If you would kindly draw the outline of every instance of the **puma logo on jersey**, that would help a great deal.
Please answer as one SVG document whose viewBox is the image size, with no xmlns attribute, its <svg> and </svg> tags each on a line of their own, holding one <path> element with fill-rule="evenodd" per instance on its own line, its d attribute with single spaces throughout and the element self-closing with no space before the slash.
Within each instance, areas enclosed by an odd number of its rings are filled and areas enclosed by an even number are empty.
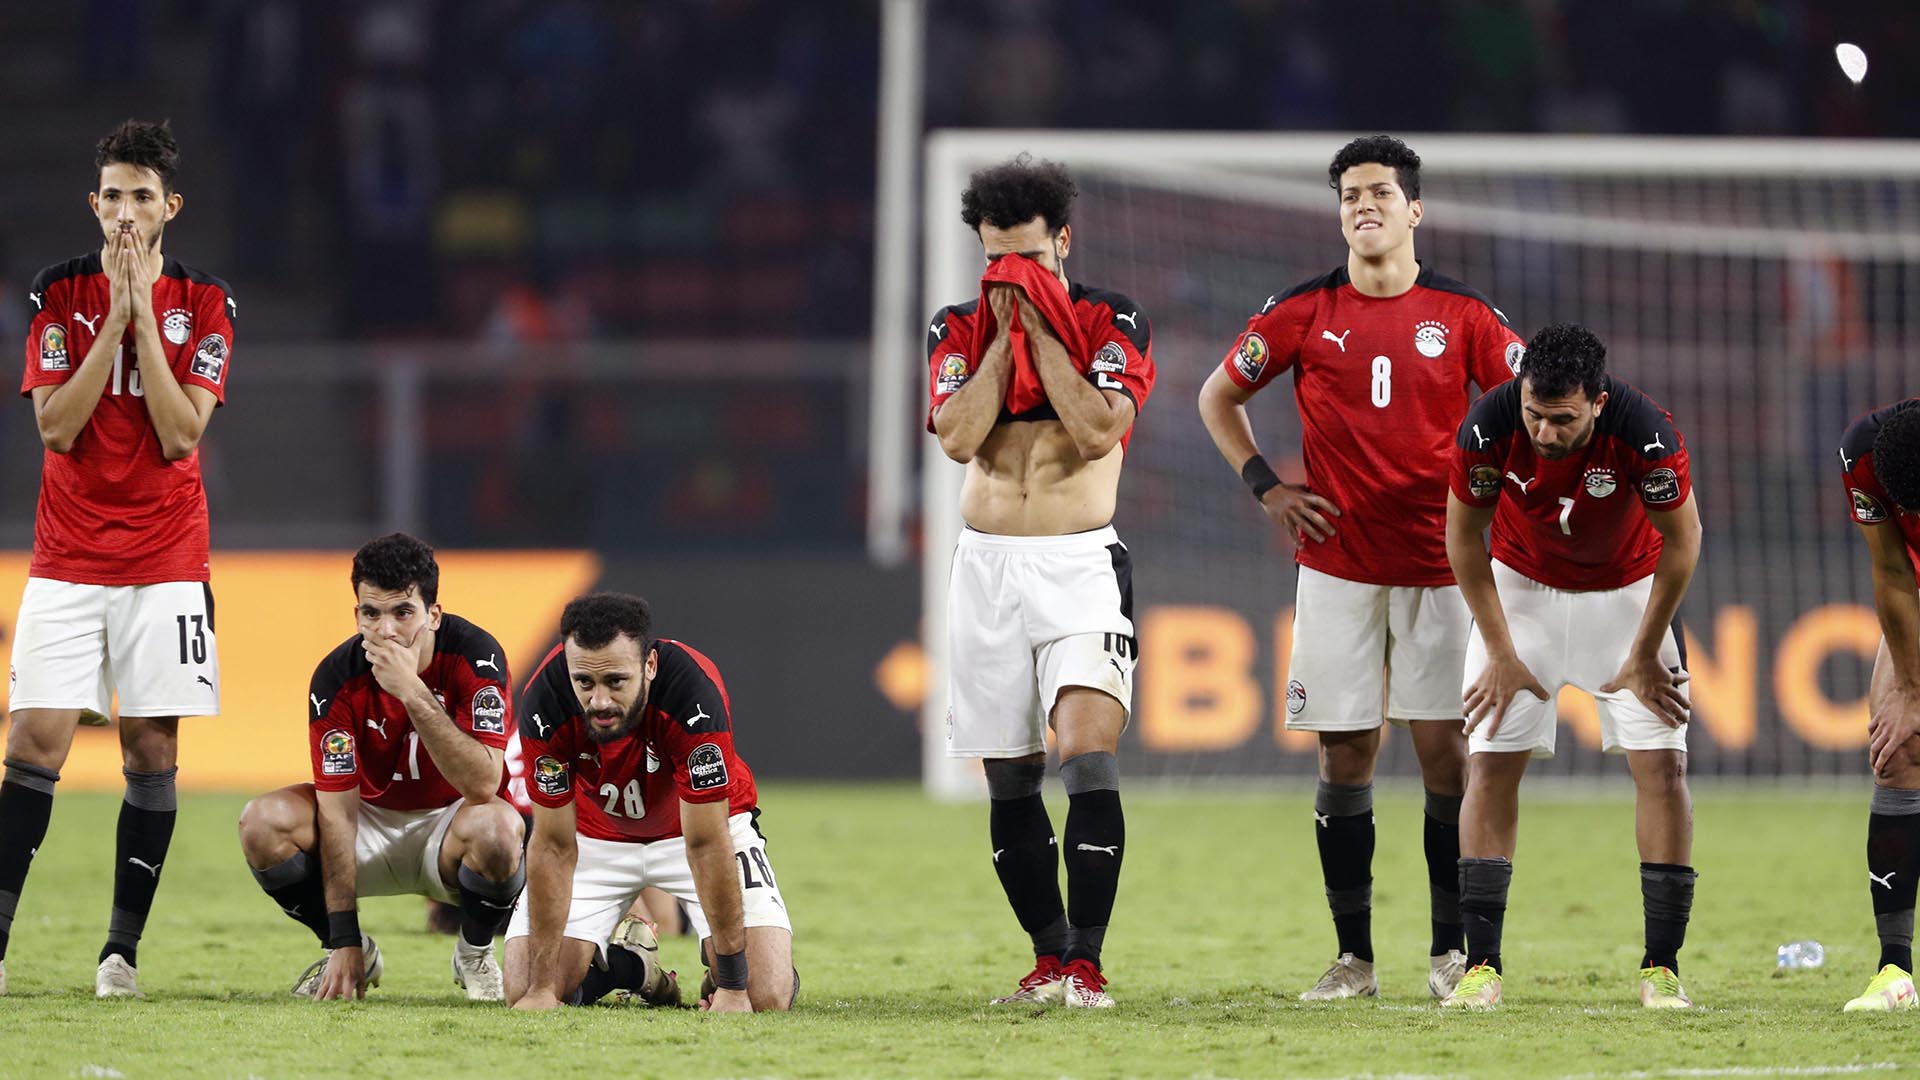
<svg viewBox="0 0 1920 1080">
<path fill-rule="evenodd" d="M 1124 320 L 1129 324 L 1130 328 L 1137 330 L 1137 318 L 1138 312 L 1136 311 L 1123 315 L 1116 314 L 1113 318 L 1113 322 L 1117 323 Z"/>
<path fill-rule="evenodd" d="M 1106 847 L 1092 845 L 1084 843 L 1079 843 L 1076 847 L 1077 851 L 1095 852 L 1104 853 L 1117 858 L 1117 854 L 1119 845 L 1105 846 Z"/>
<path fill-rule="evenodd" d="M 331 699 L 322 699 L 313 694 L 310 694 L 310 700 L 313 706 L 316 717 L 324 716 L 326 702 Z"/>
<path fill-rule="evenodd" d="M 948 327 L 943 323 L 939 322 L 929 323 L 928 331 L 937 340 L 942 340 Z"/>
<path fill-rule="evenodd" d="M 551 726 L 543 720 L 539 713 L 534 713 L 531 718 L 537 730 L 538 736 L 544 739 Z"/>
<path fill-rule="evenodd" d="M 1472 429 L 1477 442 L 1476 450 L 1484 447 L 1491 440 L 1481 434 L 1479 425 L 1475 424 Z"/>
<path fill-rule="evenodd" d="M 387 719 L 381 719 L 377 720 L 369 718 L 366 722 L 369 727 L 377 730 L 383 739 L 389 737 L 386 728 Z"/>
<path fill-rule="evenodd" d="M 1643 446 L 1643 453 L 1650 453 L 1657 449 L 1666 449 L 1662 442 L 1662 437 L 1657 433 L 1655 439 L 1651 442 Z"/>
<path fill-rule="evenodd" d="M 102 316 L 96 315 L 90 320 L 75 311 L 72 316 L 73 321 L 79 322 L 86 326 L 90 333 L 97 333 L 97 325 Z"/>
<path fill-rule="evenodd" d="M 28 294 L 30 302 L 35 305 L 36 309 L 43 309 L 42 294 L 37 292 L 31 292 Z"/>
<path fill-rule="evenodd" d="M 1515 483 L 1520 489 L 1523 495 L 1527 493 L 1528 486 L 1536 480 L 1538 476 L 1529 478 L 1524 481 L 1519 478 L 1515 472 L 1508 471 L 1505 477 Z"/>
<path fill-rule="evenodd" d="M 1853 461 L 1848 458 L 1844 446 L 1838 452 L 1843 468 L 1843 472 L 1851 473 L 1853 466 Z"/>
<path fill-rule="evenodd" d="M 1330 330 L 1322 330 L 1322 337 L 1337 344 L 1344 354 L 1345 348 L 1345 338 L 1351 334 L 1351 328 L 1348 330 L 1337 336 L 1333 334 Z"/>
<path fill-rule="evenodd" d="M 691 729 L 694 725 L 703 720 L 712 718 L 704 712 L 704 706 L 696 703 L 696 713 L 685 720 L 686 725 Z"/>
<path fill-rule="evenodd" d="M 1264 314 L 1270 311 L 1277 303 L 1277 294 L 1269 296 L 1260 310 L 1260 314 Z"/>
<path fill-rule="evenodd" d="M 1873 884 L 1882 886 L 1890 890 L 1892 889 L 1891 881 L 1898 871 L 1889 871 L 1884 877 L 1876 876 L 1869 870 L 1869 876 Z"/>
<path fill-rule="evenodd" d="M 475 669 L 490 667 L 498 673 L 500 669 L 497 663 L 497 654 L 490 653 L 487 659 L 473 662 Z"/>
<path fill-rule="evenodd" d="M 157 880 L 158 874 L 161 864 L 149 864 L 140 859 L 133 857 L 129 857 L 127 861 L 146 870 Z"/>
</svg>

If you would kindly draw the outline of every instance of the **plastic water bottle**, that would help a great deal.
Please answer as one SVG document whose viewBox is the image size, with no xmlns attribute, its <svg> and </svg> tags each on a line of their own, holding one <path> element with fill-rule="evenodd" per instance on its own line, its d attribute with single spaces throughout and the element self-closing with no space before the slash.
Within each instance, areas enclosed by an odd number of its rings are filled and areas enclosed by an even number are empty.
<svg viewBox="0 0 1920 1080">
<path fill-rule="evenodd" d="M 1777 948 L 1776 967 L 1777 971 L 1820 968 L 1824 961 L 1824 948 L 1818 941 L 1805 940 L 1781 945 Z"/>
</svg>

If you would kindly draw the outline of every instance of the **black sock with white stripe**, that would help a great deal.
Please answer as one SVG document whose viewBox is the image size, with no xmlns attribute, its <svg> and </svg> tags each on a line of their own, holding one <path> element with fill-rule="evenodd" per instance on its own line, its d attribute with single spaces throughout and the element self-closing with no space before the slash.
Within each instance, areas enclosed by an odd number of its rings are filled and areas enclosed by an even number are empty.
<svg viewBox="0 0 1920 1080">
<path fill-rule="evenodd" d="M 4 960 L 17 903 L 32 860 L 48 829 L 55 785 L 59 778 L 59 772 L 22 762 L 6 760 L 4 778 L 0 783 L 0 960 Z"/>
<path fill-rule="evenodd" d="M 1920 884 L 1920 790 L 1875 787 L 1869 820 L 1867 854 L 1870 879 L 1869 888 L 1881 950 L 1878 968 L 1891 964 L 1913 973 L 1912 945 L 1917 888 Z"/>
<path fill-rule="evenodd" d="M 251 870 L 255 880 L 284 913 L 309 929 L 322 947 L 326 947 L 330 936 L 323 879 L 319 859 L 305 851 L 296 850 L 292 856 L 270 867 Z"/>
<path fill-rule="evenodd" d="M 1063 836 L 1063 858 L 1066 868 L 1070 938 L 1064 962 L 1086 959 L 1099 968 L 1103 942 L 1117 892 L 1125 840 L 1125 821 L 1119 793 L 1117 762 L 1114 753 L 1101 751 L 1083 754 L 1062 763 L 1060 770 L 1069 795 L 1069 810 Z"/>
<path fill-rule="evenodd" d="M 161 870 L 167 857 L 177 816 L 176 767 L 158 772 L 122 771 L 126 779 L 125 797 L 118 817 L 113 901 L 109 931 L 98 961 L 118 953 L 131 966 L 137 966 L 136 950 L 156 894 Z"/>
<path fill-rule="evenodd" d="M 990 837 L 994 870 L 1023 930 L 1029 934 L 1036 956 L 1062 957 L 1067 947 L 1067 920 L 1059 883 L 1059 863 L 1057 842 L 1040 790 L 1045 771 L 1044 763 L 992 760 L 985 762 L 990 799 Z"/>
</svg>

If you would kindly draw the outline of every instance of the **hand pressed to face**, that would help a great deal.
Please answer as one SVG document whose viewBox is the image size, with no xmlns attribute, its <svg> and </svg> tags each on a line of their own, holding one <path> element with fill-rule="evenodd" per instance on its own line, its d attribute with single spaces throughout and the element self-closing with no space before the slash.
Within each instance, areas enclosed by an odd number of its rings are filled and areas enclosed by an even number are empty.
<svg viewBox="0 0 1920 1080">
<path fill-rule="evenodd" d="M 384 590 L 364 580 L 356 588 L 356 622 L 364 650 L 380 687 L 392 696 L 404 698 L 411 692 L 425 687 L 419 676 L 433 657 L 434 633 L 440 624 L 442 611 L 438 604 L 426 605 L 417 585 L 409 585 L 405 591 Z"/>
</svg>

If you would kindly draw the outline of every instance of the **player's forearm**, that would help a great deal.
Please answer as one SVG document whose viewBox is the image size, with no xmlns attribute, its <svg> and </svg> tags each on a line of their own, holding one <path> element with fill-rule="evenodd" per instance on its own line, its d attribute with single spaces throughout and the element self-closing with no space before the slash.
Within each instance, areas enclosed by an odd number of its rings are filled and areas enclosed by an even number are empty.
<svg viewBox="0 0 1920 1080">
<path fill-rule="evenodd" d="M 717 954 L 731 954 L 743 950 L 746 945 L 743 917 L 743 904 L 737 866 L 730 837 L 723 827 L 717 836 L 696 838 L 687 836 L 687 858 L 700 904 L 709 921 L 713 951 Z"/>
<path fill-rule="evenodd" d="M 440 773 L 471 803 L 485 802 L 497 792 L 501 781 L 504 754 L 460 730 L 443 707 L 424 686 L 409 696 L 405 703 L 415 730 Z"/>
<path fill-rule="evenodd" d="M 988 356 L 964 385 L 937 408 L 934 415 L 934 427 L 944 453 L 954 461 L 965 464 L 971 461 L 993 428 L 1004 406 L 1011 379 L 1011 363 L 1005 350 L 996 358 L 994 350 L 990 348 Z"/>
<path fill-rule="evenodd" d="M 324 894 L 328 913 L 357 911 L 357 869 L 356 846 L 359 800 L 358 791 L 342 792 L 316 792 L 317 822 Z"/>
<path fill-rule="evenodd" d="M 1698 547 L 1697 538 L 1690 548 L 1669 542 L 1665 544 L 1653 575 L 1653 583 L 1646 610 L 1632 646 L 1634 654 L 1656 657 L 1667 636 L 1697 565 Z"/>
<path fill-rule="evenodd" d="M 124 329 L 124 322 L 117 328 L 105 324 L 78 368 L 67 381 L 54 388 L 36 410 L 37 425 L 44 447 L 58 453 L 67 453 L 94 412 L 106 388 Z"/>
<path fill-rule="evenodd" d="M 1103 392 L 1088 381 L 1073 365 L 1061 343 L 1050 334 L 1030 335 L 1035 365 L 1048 399 L 1084 460 L 1093 461 L 1103 458 L 1113 449 L 1125 431 L 1124 410 L 1118 410 Z"/>
<path fill-rule="evenodd" d="M 1223 458 L 1238 475 L 1247 461 L 1259 453 L 1244 397 L 1238 396 L 1235 387 L 1220 368 L 1216 370 L 1203 386 L 1198 399 L 1199 413 L 1208 432 Z"/>
<path fill-rule="evenodd" d="M 1874 604 L 1892 664 L 1896 690 L 1905 693 L 1920 692 L 1920 592 L 1916 592 L 1913 568 L 1903 559 L 1898 567 L 1876 560 L 1873 568 Z"/>
<path fill-rule="evenodd" d="M 1465 507 L 1456 500 L 1450 500 L 1446 537 L 1447 557 L 1457 585 L 1474 618 L 1476 626 L 1490 657 L 1510 657 L 1516 652 L 1500 600 L 1492 569 L 1492 561 L 1482 536 L 1487 514 Z"/>
<path fill-rule="evenodd" d="M 158 358 L 155 363 L 141 365 L 143 396 L 150 420 L 160 440 L 164 456 L 170 461 L 183 460 L 196 449 L 204 428 L 200 414 L 166 362 L 159 335 L 149 318 L 134 320 L 137 356 Z"/>
<path fill-rule="evenodd" d="M 561 984 L 564 979 L 560 961 L 566 921 L 571 899 L 571 882 L 577 857 L 577 848 L 570 835 L 564 844 L 536 835 L 527 851 L 529 938 L 529 990 L 544 989 L 561 999 L 573 988 Z"/>
</svg>

